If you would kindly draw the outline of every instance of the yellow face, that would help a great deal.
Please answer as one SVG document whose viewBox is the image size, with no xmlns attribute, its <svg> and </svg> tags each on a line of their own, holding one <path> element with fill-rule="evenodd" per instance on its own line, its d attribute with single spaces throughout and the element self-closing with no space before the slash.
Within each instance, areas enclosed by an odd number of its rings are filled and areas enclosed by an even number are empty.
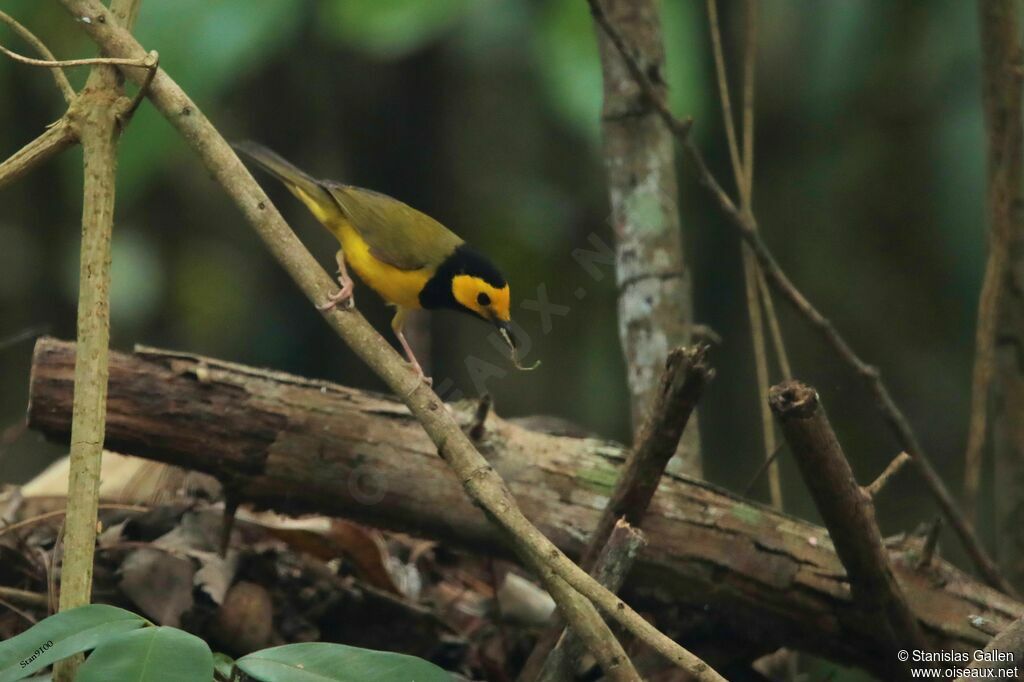
<svg viewBox="0 0 1024 682">
<path fill-rule="evenodd" d="M 507 284 L 500 288 L 494 287 L 479 277 L 463 274 L 455 276 L 452 280 L 452 292 L 455 299 L 460 305 L 484 319 L 493 322 L 508 322 L 510 318 L 510 290 Z"/>
</svg>

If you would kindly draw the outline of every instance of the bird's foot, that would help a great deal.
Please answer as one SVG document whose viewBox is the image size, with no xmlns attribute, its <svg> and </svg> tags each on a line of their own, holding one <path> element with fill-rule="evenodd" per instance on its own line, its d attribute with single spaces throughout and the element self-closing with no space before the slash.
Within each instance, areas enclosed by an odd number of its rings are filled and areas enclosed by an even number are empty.
<svg viewBox="0 0 1024 682">
<path fill-rule="evenodd" d="M 335 308 L 348 309 L 353 309 L 355 305 L 354 298 L 354 281 L 350 278 L 342 277 L 338 279 L 341 285 L 340 290 L 330 295 L 327 302 L 316 307 L 321 311 L 327 311 Z"/>
</svg>

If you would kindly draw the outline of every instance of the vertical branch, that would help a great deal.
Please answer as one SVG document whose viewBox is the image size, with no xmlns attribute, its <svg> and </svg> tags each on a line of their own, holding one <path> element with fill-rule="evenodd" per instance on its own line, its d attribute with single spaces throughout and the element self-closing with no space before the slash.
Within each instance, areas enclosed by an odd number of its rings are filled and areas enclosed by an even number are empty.
<svg viewBox="0 0 1024 682">
<path fill-rule="evenodd" d="M 984 445 L 990 422 L 996 470 L 996 514 L 1001 563 L 1010 580 L 1018 585 L 1024 584 L 1024 536 L 1020 522 L 1024 501 L 1021 485 L 1024 474 L 1024 428 L 1019 417 L 1024 411 L 1024 360 L 1020 359 L 1024 340 L 1024 222 L 1022 215 L 1022 94 L 1022 61 L 1018 7 L 1014 0 L 978 0 L 980 39 L 982 51 L 982 99 L 987 134 L 988 178 L 987 207 L 990 223 L 988 258 L 979 303 L 974 370 L 972 380 L 972 406 L 965 466 L 965 495 L 968 507 L 976 515 L 975 503 L 981 474 Z"/>
<path fill-rule="evenodd" d="M 604 89 L 602 124 L 605 160 L 616 245 L 616 270 L 619 289 L 619 332 L 627 368 L 634 436 L 639 436 L 645 411 L 658 384 L 660 371 L 669 349 L 687 342 L 693 317 L 689 269 L 684 256 L 678 211 L 673 134 L 631 73 L 630 68 L 604 30 L 596 30 L 601 57 Z M 592 11 L 616 26 L 654 87 L 664 92 L 664 52 L 657 1 L 651 0 L 590 0 Z M 700 478 L 702 472 L 696 422 L 685 435 L 678 452 L 680 472 Z"/>
<path fill-rule="evenodd" d="M 77 131 L 83 148 L 84 174 L 82 228 L 77 326 L 78 353 L 76 357 L 64 552 L 59 605 L 61 612 L 88 604 L 91 598 L 102 453 L 105 432 L 109 341 L 109 305 L 111 246 L 116 184 L 118 117 L 123 107 L 121 81 L 116 66 L 101 65 L 93 68 L 85 87 L 68 112 L 68 118 Z M 54 677 L 59 682 L 71 682 L 81 660 L 77 657 L 62 662 L 55 668 Z M 111 10 L 116 18 L 132 16 L 139 0 L 113 0 Z"/>
</svg>

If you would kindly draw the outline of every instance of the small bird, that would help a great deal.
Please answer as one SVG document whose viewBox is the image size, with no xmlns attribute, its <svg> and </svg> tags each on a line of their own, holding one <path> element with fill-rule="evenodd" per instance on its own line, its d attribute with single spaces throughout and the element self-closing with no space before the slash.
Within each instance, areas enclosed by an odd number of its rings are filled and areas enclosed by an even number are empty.
<svg viewBox="0 0 1024 682">
<path fill-rule="evenodd" d="M 510 348 L 517 368 L 516 347 L 510 324 L 510 290 L 506 279 L 489 260 L 436 220 L 398 200 L 374 191 L 332 181 L 314 179 L 274 152 L 254 142 L 235 143 L 233 147 L 282 182 L 339 241 L 341 248 L 337 254 L 340 288 L 320 309 L 325 310 L 340 305 L 353 305 L 354 283 L 348 273 L 347 263 L 364 283 L 397 309 L 391 325 L 413 369 L 425 379 L 423 371 L 403 333 L 404 322 L 409 311 L 416 309 L 450 309 L 470 314 L 495 325 Z"/>
</svg>

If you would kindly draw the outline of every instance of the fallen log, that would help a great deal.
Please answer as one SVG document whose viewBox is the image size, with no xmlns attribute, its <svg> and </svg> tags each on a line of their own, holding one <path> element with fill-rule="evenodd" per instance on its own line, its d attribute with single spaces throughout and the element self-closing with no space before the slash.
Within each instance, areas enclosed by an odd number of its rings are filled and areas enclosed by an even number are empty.
<svg viewBox="0 0 1024 682">
<path fill-rule="evenodd" d="M 476 552 L 510 555 L 493 527 L 471 502 L 418 423 L 401 403 L 387 396 L 183 353 L 138 348 L 135 354 L 111 354 L 106 448 L 216 475 L 239 500 L 284 512 L 331 514 L 451 543 Z M 654 614 L 659 623 L 687 623 L 674 633 L 686 644 L 752 643 L 768 649 L 784 645 L 876 671 L 886 670 L 876 643 L 877 623 L 853 607 L 846 575 L 824 528 L 770 510 L 703 482 L 666 475 L 641 526 L 649 539 L 623 591 L 628 601 Z M 616 443 L 532 431 L 490 413 L 478 445 L 507 483 L 528 517 L 560 547 L 577 556 L 607 502 L 626 450 Z M 915 569 L 922 544 L 908 540 L 889 548 L 896 578 L 933 648 L 969 651 L 984 647 L 990 636 L 1024 614 L 1024 606 L 976 581 L 940 559 Z M 33 360 L 28 415 L 29 426 L 66 443 L 70 431 L 75 345 L 44 338 L 37 343 Z M 473 404 L 450 405 L 465 425 L 473 421 Z"/>
</svg>

